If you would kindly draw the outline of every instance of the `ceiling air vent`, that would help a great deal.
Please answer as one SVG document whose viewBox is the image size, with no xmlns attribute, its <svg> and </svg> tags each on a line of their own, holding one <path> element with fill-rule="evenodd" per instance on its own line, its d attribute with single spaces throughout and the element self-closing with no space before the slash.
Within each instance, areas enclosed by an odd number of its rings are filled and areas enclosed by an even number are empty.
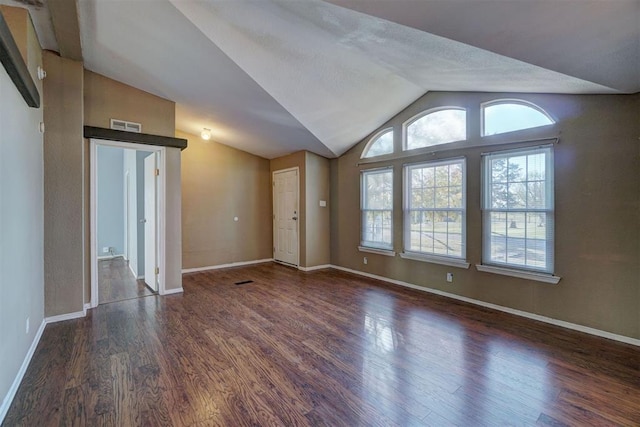
<svg viewBox="0 0 640 427">
<path fill-rule="evenodd" d="M 130 132 L 141 133 L 142 127 L 140 123 L 130 122 L 122 120 L 116 119 L 111 119 L 110 123 L 111 125 L 111 129 L 125 131 Z"/>
</svg>

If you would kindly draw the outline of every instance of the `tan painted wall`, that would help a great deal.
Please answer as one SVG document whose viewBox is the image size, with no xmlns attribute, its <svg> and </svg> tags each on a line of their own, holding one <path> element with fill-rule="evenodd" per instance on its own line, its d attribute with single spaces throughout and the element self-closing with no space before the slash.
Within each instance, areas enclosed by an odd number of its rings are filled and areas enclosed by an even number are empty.
<svg viewBox="0 0 640 427">
<path fill-rule="evenodd" d="M 445 105 L 468 107 L 468 133 L 479 135 L 479 103 L 502 97 L 515 97 L 529 100 L 546 109 L 559 122 L 551 127 L 523 132 L 519 137 L 531 138 L 561 134 L 561 143 L 555 146 L 555 200 L 556 206 L 555 273 L 563 278 L 555 285 L 479 272 L 473 266 L 481 261 L 480 162 L 481 152 L 506 148 L 501 146 L 461 149 L 379 163 L 374 166 L 394 165 L 394 246 L 396 251 L 402 251 L 402 164 L 406 162 L 461 156 L 467 157 L 467 230 L 468 259 L 473 264 L 468 270 L 360 252 L 356 249 L 360 240 L 359 175 L 364 166 L 356 166 L 367 139 L 361 142 L 337 160 L 332 161 L 332 263 L 342 266 L 586 326 L 634 338 L 640 338 L 640 162 L 638 143 L 640 132 L 640 95 L 596 96 L 533 95 L 529 94 L 434 93 L 425 95 L 382 127 L 393 126 L 398 138 L 403 122 L 424 109 Z M 450 284 L 444 279 L 447 271 L 454 272 L 454 282 Z M 483 141 L 476 135 L 468 141 L 472 144 Z M 370 259 L 367 266 L 362 261 L 364 254 Z"/>
<path fill-rule="evenodd" d="M 142 133 L 173 137 L 175 136 L 175 103 L 129 86 L 85 69 L 84 74 L 85 87 L 84 102 L 85 125 L 106 128 L 110 128 L 110 119 L 115 118 L 135 122 L 142 124 Z"/>
<path fill-rule="evenodd" d="M 51 316 L 81 311 L 83 307 L 83 289 L 85 261 L 83 228 L 85 220 L 84 214 L 83 169 L 84 148 L 83 129 L 83 70 L 82 63 L 62 58 L 53 53 L 45 51 L 43 57 L 47 77 L 44 81 L 44 120 L 46 127 L 44 138 L 44 157 L 45 267 L 45 316 Z"/>
<path fill-rule="evenodd" d="M 305 183 L 306 192 L 305 203 L 306 207 L 305 211 L 306 235 L 306 252 L 305 267 L 311 267 L 330 264 L 330 193 L 329 189 L 330 183 L 330 163 L 328 159 L 310 152 L 306 152 Z M 321 200 L 326 202 L 326 207 L 319 206 Z"/>
<path fill-rule="evenodd" d="M 165 266 L 165 289 L 168 290 L 182 288 L 182 228 L 181 219 L 182 211 L 181 180 L 181 150 L 177 148 L 166 147 L 166 207 L 165 230 L 166 241 Z"/>
<path fill-rule="evenodd" d="M 3 5 L 0 5 L 0 12 L 4 18 L 21 55 L 26 64 L 28 64 L 29 50 L 28 34 L 29 30 L 34 31 L 31 22 L 29 14 L 27 10 L 22 8 Z M 41 50 L 39 44 L 37 50 Z M 30 71 L 32 67 L 29 67 Z"/>
<path fill-rule="evenodd" d="M 272 258 L 272 246 L 271 193 L 269 160 L 211 141 L 205 142 L 200 137 L 178 131 L 176 137 L 188 139 L 188 148 L 182 152 L 182 196 L 183 268 L 193 268 Z M 235 216 L 239 218 L 238 222 L 232 221 Z"/>
</svg>

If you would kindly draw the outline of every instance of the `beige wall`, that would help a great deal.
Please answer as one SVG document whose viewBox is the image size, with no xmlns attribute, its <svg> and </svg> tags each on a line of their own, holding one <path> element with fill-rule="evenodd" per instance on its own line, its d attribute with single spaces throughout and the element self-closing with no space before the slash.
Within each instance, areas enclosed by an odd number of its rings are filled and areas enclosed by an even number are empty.
<svg viewBox="0 0 640 427">
<path fill-rule="evenodd" d="M 394 165 L 394 249 L 402 252 L 402 164 L 406 162 L 464 156 L 467 160 L 467 257 L 472 266 L 466 270 L 411 260 L 359 252 L 357 248 L 360 240 L 359 175 L 364 166 L 356 167 L 366 139 L 332 163 L 332 244 L 331 257 L 334 264 L 545 316 L 635 338 L 640 338 L 640 161 L 638 146 L 640 131 L 640 95 L 600 96 L 577 96 L 516 94 L 438 93 L 432 92 L 421 98 L 380 128 L 393 126 L 398 139 L 401 133 L 402 123 L 420 111 L 439 106 L 460 106 L 468 108 L 468 133 L 478 136 L 480 120 L 479 103 L 502 97 L 515 97 L 529 100 L 544 108 L 558 121 L 557 125 L 522 132 L 519 139 L 561 135 L 560 143 L 555 146 L 555 254 L 555 273 L 563 279 L 556 285 L 478 272 L 473 264 L 481 262 L 480 166 L 481 152 L 506 149 L 502 146 L 457 149 L 374 164 L 367 167 Z M 444 278 L 449 271 L 454 272 L 454 283 L 447 283 Z M 483 143 L 481 138 L 472 136 L 469 144 Z M 493 137 L 505 141 L 510 135 Z M 368 266 L 363 264 L 365 254 L 369 260 Z"/>
<path fill-rule="evenodd" d="M 167 147 L 165 152 L 166 154 L 166 203 L 165 234 L 166 250 L 164 264 L 165 262 L 165 290 L 169 290 L 182 288 L 182 230 L 181 217 L 182 213 L 181 180 L 181 150 L 177 148 Z"/>
<path fill-rule="evenodd" d="M 305 267 L 311 267 L 330 264 L 330 212 L 329 199 L 330 193 L 329 189 L 330 183 L 330 163 L 328 159 L 310 152 L 306 152 L 305 183 L 306 192 L 305 196 L 306 214 L 305 220 L 306 228 L 306 236 Z M 320 201 L 327 202 L 325 207 L 320 207 Z"/>
<path fill-rule="evenodd" d="M 83 123 L 83 68 L 82 63 L 62 58 L 52 52 L 44 51 L 43 58 L 47 77 L 44 81 L 44 120 L 46 127 L 44 138 L 44 156 L 45 268 L 45 316 L 51 316 L 81 311 L 83 307 L 83 291 L 85 260 L 83 226 L 86 220 L 84 216 L 83 165 L 84 154 Z"/>
<path fill-rule="evenodd" d="M 271 172 L 295 167 L 299 168 L 299 217 L 300 266 L 306 268 L 328 264 L 330 260 L 330 211 L 329 207 L 330 163 L 328 159 L 306 151 L 301 151 L 290 155 L 271 160 Z M 319 200 L 325 200 L 328 207 L 319 207 Z"/>
<path fill-rule="evenodd" d="M 188 139 L 188 148 L 182 152 L 182 191 L 183 269 L 195 268 L 272 258 L 271 186 L 270 185 L 269 160 L 211 141 L 205 142 L 200 137 L 178 131 L 177 137 Z M 234 222 L 233 217 L 238 217 L 240 221 Z"/>
<path fill-rule="evenodd" d="M 143 133 L 173 137 L 175 136 L 175 103 L 108 78 L 85 69 L 84 74 L 84 84 L 85 88 L 84 97 L 84 124 L 97 127 L 110 128 L 110 122 L 112 118 L 141 123 Z"/>
</svg>

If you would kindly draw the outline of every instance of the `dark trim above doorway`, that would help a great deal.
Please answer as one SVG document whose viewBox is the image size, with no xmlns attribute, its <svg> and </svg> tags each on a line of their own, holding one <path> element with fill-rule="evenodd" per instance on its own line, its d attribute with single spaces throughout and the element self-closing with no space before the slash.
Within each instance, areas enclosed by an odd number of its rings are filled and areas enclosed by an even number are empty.
<svg viewBox="0 0 640 427">
<path fill-rule="evenodd" d="M 0 61 L 3 65 L 7 73 L 26 102 L 28 106 L 35 108 L 40 108 L 40 97 L 38 90 L 25 62 L 18 48 L 6 21 L 0 12 Z"/>
<path fill-rule="evenodd" d="M 186 139 L 163 136 L 142 133 L 130 132 L 104 128 L 89 126 L 84 126 L 84 137 L 89 139 L 93 138 L 98 139 L 134 143 L 157 146 L 180 148 L 182 150 L 187 148 L 187 141 Z"/>
</svg>

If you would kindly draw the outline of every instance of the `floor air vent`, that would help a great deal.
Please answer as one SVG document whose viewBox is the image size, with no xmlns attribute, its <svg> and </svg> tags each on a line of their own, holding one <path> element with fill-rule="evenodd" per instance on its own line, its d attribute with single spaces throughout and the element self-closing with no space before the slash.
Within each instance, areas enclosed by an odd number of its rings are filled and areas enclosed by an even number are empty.
<svg viewBox="0 0 640 427">
<path fill-rule="evenodd" d="M 253 283 L 253 280 L 247 280 L 243 281 L 235 282 L 235 285 L 242 285 L 246 284 Z"/>
</svg>

